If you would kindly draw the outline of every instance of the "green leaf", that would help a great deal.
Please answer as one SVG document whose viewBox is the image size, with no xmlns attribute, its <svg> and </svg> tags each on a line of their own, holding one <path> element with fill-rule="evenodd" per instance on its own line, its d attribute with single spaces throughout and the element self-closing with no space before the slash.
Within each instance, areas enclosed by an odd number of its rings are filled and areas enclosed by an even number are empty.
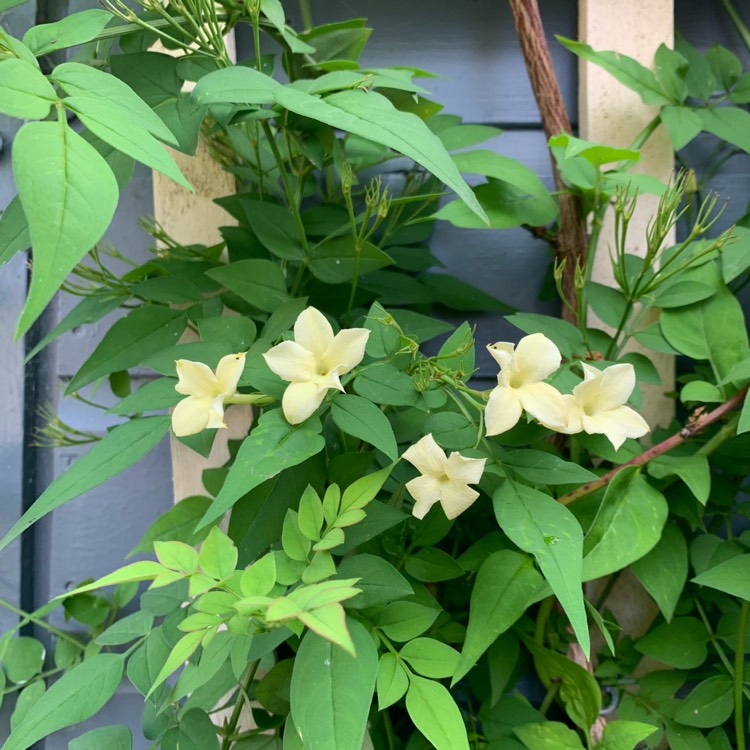
<svg viewBox="0 0 750 750">
<path fill-rule="evenodd" d="M 702 118 L 691 108 L 683 106 L 665 106 L 660 109 L 660 117 L 666 128 L 675 151 L 681 150 L 703 130 Z"/>
<path fill-rule="evenodd" d="M 509 468 L 520 477 L 534 483 L 550 485 L 586 483 L 597 478 L 595 474 L 574 463 L 565 460 L 553 454 L 533 449 L 510 450 L 503 455 L 503 464 Z"/>
<path fill-rule="evenodd" d="M 28 249 L 31 243 L 28 228 L 28 224 L 17 194 L 0 215 L 0 268 L 18 252 Z"/>
<path fill-rule="evenodd" d="M 0 61 L 0 112 L 15 118 L 40 120 L 45 118 L 49 113 L 51 105 L 58 99 L 55 90 L 37 66 L 28 61 L 14 57 Z"/>
<path fill-rule="evenodd" d="M 180 638 L 171 650 L 169 655 L 152 684 L 145 698 L 147 698 L 196 651 L 205 633 L 204 629 L 187 633 Z"/>
<path fill-rule="evenodd" d="M 362 592 L 348 601 L 347 608 L 360 609 L 384 605 L 395 600 L 411 596 L 414 592 L 407 579 L 402 576 L 391 563 L 379 556 L 366 553 L 360 553 L 344 560 L 338 567 L 337 576 L 345 578 L 360 578 L 356 585 Z"/>
<path fill-rule="evenodd" d="M 664 528 L 659 542 L 649 553 L 632 564 L 633 573 L 655 601 L 667 622 L 671 621 L 680 596 L 687 580 L 688 572 L 688 548 L 684 536 L 675 524 L 667 524 Z"/>
<path fill-rule="evenodd" d="M 192 546 L 199 544 L 208 533 L 208 529 L 199 532 L 195 532 L 195 526 L 208 509 L 212 502 L 211 498 L 200 496 L 191 496 L 181 500 L 163 514 L 150 526 L 137 545 L 129 554 L 146 553 L 151 553 L 155 541 L 180 541 Z"/>
<path fill-rule="evenodd" d="M 97 713 L 112 697 L 121 681 L 124 664 L 123 656 L 114 654 L 98 654 L 86 660 L 66 673 L 56 682 L 30 707 L 23 720 L 13 729 L 2 750 L 26 750 L 39 740 L 58 730 L 81 723 Z"/>
<path fill-rule="evenodd" d="M 460 124 L 437 131 L 437 134 L 444 147 L 449 151 L 457 150 L 473 146 L 500 135 L 503 131 L 493 126 L 465 124 Z"/>
<path fill-rule="evenodd" d="M 668 506 L 664 496 L 641 476 L 639 467 L 629 467 L 620 471 L 609 484 L 596 516 L 586 535 L 584 546 L 583 581 L 602 577 L 625 567 L 649 552 L 658 542 L 668 514 Z"/>
<path fill-rule="evenodd" d="M 445 274 L 426 273 L 420 276 L 420 280 L 432 293 L 435 302 L 455 310 L 466 311 L 495 311 L 503 313 L 511 313 L 513 309 L 495 297 L 464 281 Z M 398 312 L 393 317 L 399 318 Z"/>
<path fill-rule="evenodd" d="M 401 699 L 408 689 L 409 681 L 407 674 L 399 659 L 394 654 L 384 653 L 379 660 L 376 684 L 377 685 L 378 707 L 381 711 Z"/>
<path fill-rule="evenodd" d="M 417 395 L 412 378 L 388 363 L 382 363 L 367 369 L 354 380 L 353 387 L 357 394 L 377 404 L 397 406 L 411 406 L 417 402 Z"/>
<path fill-rule="evenodd" d="M 147 635 L 151 630 L 154 618 L 150 613 L 143 611 L 137 611 L 117 621 L 111 625 L 95 639 L 97 644 L 104 646 L 120 645 L 128 643 L 140 637 Z"/>
<path fill-rule="evenodd" d="M 348 235 L 327 240 L 313 248 L 310 254 L 310 269 L 314 276 L 325 283 L 330 284 L 349 283 L 356 275 L 360 277 L 389 265 L 393 264 L 393 259 L 375 245 L 369 242 L 362 243 L 357 250 L 352 237 Z"/>
<path fill-rule="evenodd" d="M 463 576 L 464 572 L 460 565 L 446 552 L 434 547 L 425 547 L 410 555 L 405 564 L 405 570 L 416 580 L 424 582 L 438 582 L 450 580 Z"/>
<path fill-rule="evenodd" d="M 569 618 L 579 643 L 586 654 L 590 652 L 590 640 L 581 584 L 582 572 L 583 533 L 578 522 L 569 510 L 548 495 L 512 481 L 504 481 L 492 497 L 496 517 L 502 529 L 519 548 L 534 555 L 544 575 Z"/>
<path fill-rule="evenodd" d="M 297 261 L 304 259 L 304 253 L 292 214 L 285 207 L 266 201 L 254 200 L 240 194 L 237 198 L 245 221 L 264 247 L 274 255 L 282 259 Z"/>
<path fill-rule="evenodd" d="M 479 568 L 472 591 L 468 625 L 460 659 L 453 678 L 454 685 L 471 669 L 481 656 L 503 632 L 507 631 L 525 611 L 542 582 L 542 578 L 533 565 L 532 558 L 510 550 L 501 550 L 490 555 Z"/>
<path fill-rule="evenodd" d="M 536 724 L 528 723 L 513 727 L 513 731 L 529 750 L 548 750 L 553 747 L 557 750 L 583 750 L 583 744 L 578 734 L 567 726 L 559 722 L 550 721 Z"/>
<path fill-rule="evenodd" d="M 347 394 L 337 394 L 332 401 L 331 410 L 331 415 L 336 425 L 345 433 L 368 443 L 384 453 L 394 462 L 398 457 L 398 450 L 392 426 L 387 418 L 380 409 L 368 400 L 358 396 Z"/>
<path fill-rule="evenodd" d="M 285 276 L 276 262 L 260 259 L 238 261 L 207 272 L 207 275 L 257 308 L 266 312 L 272 312 L 281 305 L 290 300 L 287 290 Z"/>
<path fill-rule="evenodd" d="M 298 520 L 298 515 L 296 511 L 289 509 L 284 520 L 281 539 L 284 552 L 289 558 L 298 562 L 307 563 L 312 541 L 302 533 Z"/>
<path fill-rule="evenodd" d="M 370 635 L 360 623 L 350 619 L 347 623 L 356 651 L 356 658 L 312 632 L 305 634 L 296 656 L 291 680 L 291 711 L 294 722 L 307 747 L 334 748 L 338 750 L 361 750 L 378 670 L 377 651 Z"/>
<path fill-rule="evenodd" d="M 175 391 L 176 379 L 164 377 L 147 382 L 136 391 L 118 402 L 107 411 L 108 414 L 123 415 L 130 415 L 139 413 L 166 409 L 176 404 L 183 396 Z"/>
<path fill-rule="evenodd" d="M 696 453 L 690 456 L 660 456 L 647 464 L 647 468 L 650 475 L 658 479 L 662 479 L 668 476 L 678 476 L 690 490 L 695 497 L 702 505 L 706 504 L 709 498 L 711 485 L 711 476 L 708 458 L 700 453 Z"/>
<path fill-rule="evenodd" d="M 322 99 L 289 86 L 283 86 L 269 77 L 248 68 L 235 68 L 215 72 L 202 78 L 195 87 L 194 96 L 200 101 L 257 104 L 276 102 L 286 109 L 345 131 L 387 146 L 411 158 L 429 171 L 455 192 L 485 222 L 486 216 L 467 184 L 463 180 L 442 144 L 417 115 L 397 110 L 387 98 L 378 93 L 351 90 L 339 92 Z"/>
<path fill-rule="evenodd" d="M 45 656 L 45 649 L 42 643 L 34 638 L 22 636 L 9 639 L 2 656 L 2 661 L 5 672 L 10 681 L 16 683 L 23 683 L 27 682 L 41 671 Z"/>
<path fill-rule="evenodd" d="M 616 720 L 605 724 L 600 750 L 633 750 L 641 742 L 658 730 L 654 725 L 640 722 L 623 720 Z"/>
<path fill-rule="evenodd" d="M 293 426 L 286 422 L 279 408 L 263 414 L 258 423 L 241 445 L 235 460 L 219 493 L 200 523 L 199 529 L 220 518 L 241 497 L 268 479 L 318 453 L 323 449 L 325 442 L 320 434 L 321 426 L 319 421 L 313 418 L 300 425 Z"/>
<path fill-rule="evenodd" d="M 24 36 L 22 41 L 36 56 L 40 57 L 54 51 L 91 41 L 97 36 L 112 19 L 112 14 L 105 10 L 97 9 L 92 9 L 68 15 L 59 21 L 52 23 L 40 24 L 29 29 Z"/>
<path fill-rule="evenodd" d="M 82 593 L 93 591 L 107 586 L 153 579 L 168 571 L 164 566 L 154 561 L 141 561 L 127 565 L 88 584 L 81 585 L 71 591 L 59 595 L 56 599 L 62 599 Z"/>
<path fill-rule="evenodd" d="M 732 714 L 734 706 L 734 680 L 727 675 L 716 675 L 705 680 L 698 684 L 691 692 L 678 706 L 674 714 L 674 719 L 679 722 L 688 726 L 703 728 L 710 728 L 722 725 L 729 719 Z"/>
<path fill-rule="evenodd" d="M 416 672 L 426 677 L 438 679 L 452 676 L 459 660 L 459 654 L 456 650 L 444 643 L 431 638 L 417 638 L 408 642 L 401 648 L 400 655 Z"/>
<path fill-rule="evenodd" d="M 102 750 L 102 748 L 107 748 L 107 750 L 132 750 L 132 736 L 130 728 L 123 724 L 118 724 L 91 730 L 70 741 L 68 745 L 68 750 Z"/>
<path fill-rule="evenodd" d="M 98 379 L 114 372 L 127 369 L 141 363 L 149 357 L 176 343 L 184 331 L 186 323 L 184 312 L 160 306 L 141 306 L 129 312 L 127 316 L 114 323 L 91 355 L 83 364 L 67 386 L 66 393 L 69 394 Z"/>
<path fill-rule="evenodd" d="M 543 684 L 548 688 L 555 682 L 561 682 L 559 695 L 569 717 L 578 727 L 587 732 L 598 718 L 601 705 L 601 691 L 597 682 L 589 672 L 578 664 L 556 652 L 543 648 L 532 639 L 524 637 L 523 640 L 533 657 L 536 669 Z"/>
<path fill-rule="evenodd" d="M 461 713 L 449 691 L 440 683 L 417 676 L 411 676 L 406 698 L 406 708 L 413 723 L 432 745 L 437 750 L 469 750 L 468 738 Z"/>
<path fill-rule="evenodd" d="M 748 352 L 748 340 L 743 312 L 737 299 L 726 286 L 722 286 L 717 293 L 709 299 L 681 308 L 663 310 L 660 319 L 661 330 L 670 345 L 681 353 L 698 360 L 709 360 L 719 380 L 725 377 L 734 365 L 746 357 Z"/>
<path fill-rule="evenodd" d="M 124 298 L 112 296 L 106 293 L 102 294 L 93 294 L 85 297 L 55 326 L 53 330 L 44 337 L 27 355 L 25 361 L 29 362 L 36 354 L 61 335 L 77 327 L 96 322 L 119 307 L 124 302 Z"/>
<path fill-rule="evenodd" d="M 714 566 L 692 579 L 694 583 L 712 588 L 745 600 L 750 601 L 750 554 L 744 554 L 733 557 Z"/>
<path fill-rule="evenodd" d="M 130 421 L 117 426 L 67 469 L 64 474 L 57 478 L 0 540 L 0 549 L 6 547 L 9 543 L 43 516 L 72 499 L 97 486 L 126 469 L 148 453 L 168 432 L 171 419 L 167 416 L 153 416 Z"/>
<path fill-rule="evenodd" d="M 201 547 L 198 559 L 201 570 L 210 577 L 220 580 L 227 578 L 234 572 L 237 564 L 238 554 L 235 545 L 221 529 L 213 527 Z"/>
<path fill-rule="evenodd" d="M 665 94 L 654 73 L 632 58 L 615 52 L 603 51 L 596 51 L 589 45 L 556 35 L 557 40 L 569 50 L 580 57 L 601 67 L 623 84 L 638 93 L 645 104 L 653 104 L 658 105 L 671 103 L 670 98 Z"/>
<path fill-rule="evenodd" d="M 320 539 L 320 534 L 324 521 L 323 506 L 319 496 L 313 487 L 308 484 L 300 499 L 298 521 L 299 529 L 306 538 L 312 541 L 316 541 Z"/>
<path fill-rule="evenodd" d="M 16 330 L 17 337 L 25 333 L 44 308 L 68 274 L 101 237 L 109 224 L 118 201 L 117 182 L 109 166 L 96 150 L 64 122 L 26 123 L 15 136 L 12 156 L 14 173 L 22 206 L 28 220 L 34 258 L 31 287 Z"/>
<path fill-rule="evenodd" d="M 706 107 L 695 111 L 701 120 L 704 130 L 733 145 L 746 152 L 750 152 L 750 113 L 743 109 L 736 107 Z"/>
<path fill-rule="evenodd" d="M 215 724 L 213 724 L 210 717 L 202 708 L 192 708 L 181 717 L 178 727 L 171 729 L 164 737 L 160 746 L 163 750 L 219 750 L 220 746 Z M 239 743 L 236 750 L 240 750 Z"/>
<path fill-rule="evenodd" d="M 132 119 L 123 119 L 119 110 L 112 108 L 106 99 L 100 99 L 94 95 L 77 95 L 62 100 L 66 107 L 75 113 L 84 126 L 102 140 L 118 150 L 149 167 L 162 173 L 187 189 L 192 191 L 192 186 L 182 174 L 174 159 L 156 139 L 151 135 L 147 129 Z"/>
<path fill-rule="evenodd" d="M 88 101 L 95 100 L 107 106 L 108 116 L 104 115 L 104 121 L 117 122 L 123 130 L 131 127 L 139 131 L 144 129 L 154 136 L 172 145 L 177 145 L 174 136 L 161 119 L 141 97 L 126 83 L 114 76 L 91 66 L 73 62 L 67 62 L 56 66 L 51 76 L 71 97 Z M 101 114 L 102 109 L 94 110 Z"/>
<path fill-rule="evenodd" d="M 659 625 L 635 643 L 635 648 L 639 652 L 678 669 L 694 669 L 700 666 L 706 660 L 708 653 L 706 644 L 709 636 L 703 623 L 695 617 L 676 617 L 669 623 Z"/>
<path fill-rule="evenodd" d="M 440 614 L 440 610 L 426 605 L 411 601 L 392 602 L 378 612 L 377 624 L 391 640 L 402 642 L 411 640 L 428 630 Z"/>
</svg>

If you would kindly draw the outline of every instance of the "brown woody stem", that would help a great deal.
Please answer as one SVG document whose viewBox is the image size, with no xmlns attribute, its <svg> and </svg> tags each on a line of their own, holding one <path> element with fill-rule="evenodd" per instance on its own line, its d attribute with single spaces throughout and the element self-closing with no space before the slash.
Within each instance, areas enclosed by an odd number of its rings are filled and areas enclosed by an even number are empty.
<svg viewBox="0 0 750 750">
<path fill-rule="evenodd" d="M 643 465 L 683 443 L 719 420 L 742 404 L 750 386 L 745 386 L 736 394 L 715 409 L 705 415 L 700 413 L 693 415 L 681 430 L 665 440 L 642 453 L 629 461 L 617 466 L 601 477 L 585 484 L 570 492 L 558 498 L 558 502 L 567 505 L 607 485 L 619 471 L 627 467 Z"/>
<path fill-rule="evenodd" d="M 571 126 L 557 77 L 553 65 L 536 0 L 509 0 L 520 45 L 547 138 L 562 133 L 571 133 Z M 556 249 L 560 258 L 566 261 L 563 273 L 562 286 L 565 297 L 571 308 L 576 309 L 575 271 L 578 265 L 583 265 L 586 256 L 587 236 L 580 200 L 577 196 L 570 194 L 560 176 L 553 158 L 552 162 L 558 194 L 557 198 L 560 210 L 559 229 Z M 576 315 L 564 304 L 561 316 L 576 325 Z"/>
</svg>

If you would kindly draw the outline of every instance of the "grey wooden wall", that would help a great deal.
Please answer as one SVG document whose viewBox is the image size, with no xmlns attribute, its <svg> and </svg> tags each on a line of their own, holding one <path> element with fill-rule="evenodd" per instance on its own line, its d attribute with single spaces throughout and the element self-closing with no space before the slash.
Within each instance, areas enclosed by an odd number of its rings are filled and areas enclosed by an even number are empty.
<svg viewBox="0 0 750 750">
<path fill-rule="evenodd" d="M 447 112 L 461 114 L 466 121 L 497 125 L 506 131 L 488 146 L 524 162 L 551 184 L 551 171 L 538 115 L 524 70 L 507 4 L 496 0 L 379 0 L 320 0 L 312 4 L 316 22 L 353 17 L 367 17 L 374 32 L 362 60 L 370 66 L 401 64 L 428 69 L 443 76 L 425 83 Z M 120 565 L 147 526 L 172 503 L 168 445 L 164 444 L 137 466 L 110 483 L 65 506 L 39 525 L 22 548 L 18 543 L 0 556 L 0 597 L 33 608 L 83 578 L 102 575 Z M 6 418 L 0 420 L 0 529 L 6 529 L 51 477 L 59 475 L 85 448 L 42 451 L 28 448 L 35 410 L 44 397 L 53 397 L 64 420 L 86 430 L 103 431 L 110 422 L 101 412 L 72 400 L 58 398 L 62 387 L 97 343 L 106 325 L 88 327 L 68 333 L 33 367 L 24 371 L 22 345 L 10 342 L 15 319 L 23 301 L 26 273 L 23 258 L 18 258 L 0 273 L 0 362 L 7 386 L 0 391 L 0 406 Z M 450 271 L 524 310 L 553 312 L 556 304 L 538 300 L 551 255 L 544 244 L 530 238 L 523 230 L 462 232 L 445 224 L 436 228 L 432 247 Z M 148 256 L 148 237 L 136 227 L 136 218 L 151 211 L 151 175 L 140 167 L 125 192 L 107 239 L 122 252 L 137 260 Z M 678 0 L 676 22 L 686 37 L 702 48 L 717 40 L 740 52 L 741 43 L 717 0 Z M 57 14 L 96 6 L 95 0 L 37 0 L 3 14 L 0 23 L 16 34 L 33 24 L 36 12 Z M 748 195 L 748 158 L 733 158 L 716 180 L 716 188 L 733 197 L 726 222 L 744 213 Z M 126 685 L 95 724 L 126 721 L 138 738 L 141 697 Z M 576 0 L 540 0 L 547 32 L 576 36 Z M 553 54 L 570 112 L 576 113 L 576 61 L 552 41 Z M 0 115 L 0 134 L 6 146 L 0 153 L 0 210 L 14 194 L 9 165 L 9 149 L 15 125 Z M 493 341 L 516 335 L 501 319 L 477 319 L 479 341 Z M 45 743 L 46 750 L 62 749 L 80 730 L 61 733 Z M 70 308 L 72 300 L 59 299 L 50 312 L 50 321 Z M 16 617 L 0 606 L 0 629 L 13 623 Z M 103 385 L 94 395 L 104 403 L 112 398 Z M 288 16 L 296 22 L 296 2 L 286 2 Z M 135 748 L 148 748 L 146 740 L 136 740 Z"/>
</svg>

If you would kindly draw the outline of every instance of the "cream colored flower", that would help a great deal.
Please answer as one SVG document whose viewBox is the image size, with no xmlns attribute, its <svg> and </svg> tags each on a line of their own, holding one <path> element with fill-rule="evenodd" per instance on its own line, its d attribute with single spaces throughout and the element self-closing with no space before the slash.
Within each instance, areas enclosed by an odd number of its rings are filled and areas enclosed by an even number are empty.
<svg viewBox="0 0 750 750">
<path fill-rule="evenodd" d="M 635 411 L 625 405 L 635 386 L 635 375 L 633 366 L 628 363 L 612 365 L 603 371 L 581 362 L 584 373 L 584 381 L 574 388 L 572 394 L 563 397 L 568 413 L 568 425 L 564 432 L 571 434 L 584 431 L 590 434 L 604 434 L 617 450 L 627 438 L 638 438 L 649 432 L 650 428 L 644 419 Z"/>
<path fill-rule="evenodd" d="M 245 366 L 245 352 L 225 356 L 219 361 L 215 374 L 206 364 L 182 359 L 176 361 L 176 368 L 179 379 L 175 389 L 178 393 L 189 396 L 177 404 L 172 413 L 172 428 L 176 436 L 185 436 L 198 433 L 207 428 L 225 428 L 224 418 L 224 401 L 236 393 L 237 384 Z"/>
<path fill-rule="evenodd" d="M 440 502 L 447 517 L 453 519 L 466 510 L 480 494 L 467 485 L 479 483 L 487 459 L 476 459 L 463 457 L 459 452 L 452 452 L 448 458 L 433 438 L 432 434 L 428 434 L 406 450 L 402 457 L 414 465 L 422 475 L 406 483 L 406 487 L 416 502 L 412 512 L 416 518 L 422 519 L 436 502 Z"/>
<path fill-rule="evenodd" d="M 498 376 L 498 385 L 491 392 L 485 413 L 486 432 L 488 436 L 500 434 L 514 427 L 520 419 L 523 409 L 552 430 L 564 429 L 567 421 L 565 407 L 561 394 L 552 386 L 542 382 L 560 366 L 561 355 L 555 344 L 539 332 L 523 337 L 517 345 L 505 342 L 488 345 L 487 349 L 502 369 Z"/>
<path fill-rule="evenodd" d="M 301 423 L 312 415 L 321 403 L 327 391 L 332 388 L 344 391 L 339 378 L 353 369 L 363 359 L 369 330 L 361 328 L 344 329 L 335 335 L 331 326 L 323 314 L 313 307 L 309 307 L 298 316 L 294 326 L 294 341 L 285 341 L 272 348 L 263 355 L 269 368 L 283 379 L 290 382 L 282 397 L 282 410 L 287 421 L 292 424 Z"/>
</svg>

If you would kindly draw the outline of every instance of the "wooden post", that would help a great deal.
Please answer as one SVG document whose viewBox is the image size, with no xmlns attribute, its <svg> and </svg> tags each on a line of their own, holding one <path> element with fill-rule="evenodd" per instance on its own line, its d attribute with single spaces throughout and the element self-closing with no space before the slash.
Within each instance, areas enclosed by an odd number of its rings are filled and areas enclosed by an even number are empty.
<svg viewBox="0 0 750 750">
<path fill-rule="evenodd" d="M 634 58 L 646 66 L 652 67 L 655 53 L 661 42 L 673 47 L 674 31 L 673 0 L 634 0 L 626 5 L 614 0 L 579 0 L 579 38 L 597 50 L 613 50 Z M 579 112 L 581 138 L 614 146 L 627 147 L 657 113 L 657 107 L 644 105 L 639 96 L 622 85 L 600 67 L 582 60 L 580 66 Z M 646 594 L 633 575 L 628 572 L 619 578 L 607 602 L 625 631 L 632 636 L 642 635 L 658 612 L 656 605 Z M 643 386 L 643 414 L 651 427 L 668 424 L 674 415 L 674 402 L 663 394 L 674 388 L 674 357 L 649 351 L 648 355 L 658 369 L 662 379 L 662 386 Z M 634 171 L 653 174 L 667 182 L 674 170 L 674 152 L 663 127 L 659 127 L 641 151 L 641 159 Z M 628 252 L 643 255 L 645 251 L 645 234 L 648 221 L 655 211 L 658 200 L 655 196 L 642 195 L 629 227 Z M 613 245 L 613 218 L 611 210 L 606 217 L 596 253 L 592 279 L 603 284 L 614 286 L 608 249 Z"/>
</svg>

